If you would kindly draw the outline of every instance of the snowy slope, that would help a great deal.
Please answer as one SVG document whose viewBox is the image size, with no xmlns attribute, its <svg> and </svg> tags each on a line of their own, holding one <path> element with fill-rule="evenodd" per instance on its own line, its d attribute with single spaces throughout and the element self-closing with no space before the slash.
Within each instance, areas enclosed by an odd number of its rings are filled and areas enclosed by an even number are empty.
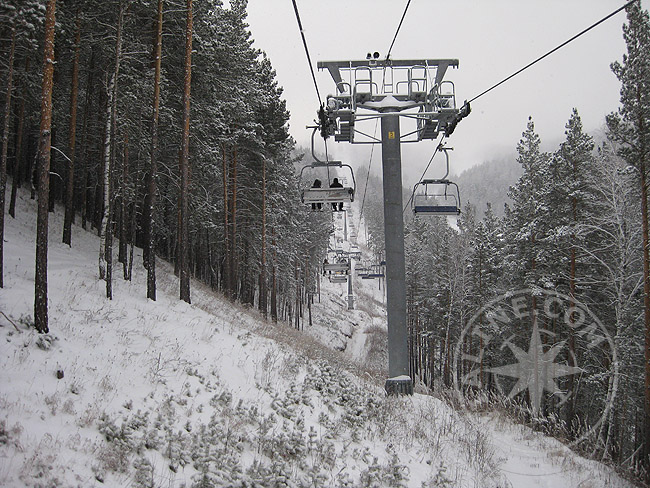
<svg viewBox="0 0 650 488">
<path fill-rule="evenodd" d="M 5 246 L 5 288 L 0 291 L 0 309 L 17 327 L 0 314 L 0 486 L 61 487 L 301 486 L 622 487 L 630 486 L 604 466 L 578 457 L 560 444 L 497 416 L 474 417 L 458 412 L 436 398 L 417 394 L 409 398 L 385 398 L 376 365 L 368 364 L 367 352 L 381 356 L 382 296 L 375 282 L 359 283 L 357 311 L 345 312 L 347 291 L 344 286 L 323 282 L 321 302 L 314 305 L 315 323 L 303 331 L 262 321 L 255 311 L 234 305 L 194 281 L 191 306 L 178 300 L 178 283 L 169 266 L 160 261 L 158 302 L 147 301 L 140 254 L 136 256 L 133 282 L 122 281 L 116 268 L 113 301 L 104 299 L 104 284 L 97 279 L 97 237 L 73 226 L 73 249 L 60 244 L 61 215 L 51 215 L 49 266 L 50 335 L 39 335 L 29 326 L 33 305 L 35 230 L 35 204 L 21 193 L 16 220 L 6 217 Z M 336 333 L 346 339 L 334 342 Z"/>
</svg>

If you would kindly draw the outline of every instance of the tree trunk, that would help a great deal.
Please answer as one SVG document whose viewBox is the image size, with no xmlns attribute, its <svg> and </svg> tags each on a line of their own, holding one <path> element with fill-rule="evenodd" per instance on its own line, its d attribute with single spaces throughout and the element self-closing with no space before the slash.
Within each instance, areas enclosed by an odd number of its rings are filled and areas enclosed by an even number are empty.
<svg viewBox="0 0 650 488">
<path fill-rule="evenodd" d="M 233 148 L 231 173 L 232 177 L 231 202 L 230 209 L 231 213 L 230 220 L 231 233 L 230 244 L 230 260 L 229 264 L 230 282 L 229 286 L 231 300 L 237 300 L 237 273 L 235 256 L 237 247 L 237 223 L 236 219 L 237 201 L 237 147 Z"/>
<path fill-rule="evenodd" d="M 112 215 L 111 208 L 112 200 L 111 196 L 112 184 L 112 162 L 114 158 L 113 142 L 115 135 L 117 100 L 117 87 L 121 57 L 122 29 L 124 5 L 120 4 L 117 27 L 114 70 L 111 76 L 107 91 L 107 117 L 105 129 L 103 181 L 104 207 L 103 216 L 101 220 L 100 237 L 99 268 L 100 279 L 106 279 L 107 287 L 107 298 L 112 299 L 112 289 L 111 285 L 112 269 L 107 271 L 107 267 L 112 267 Z"/>
<path fill-rule="evenodd" d="M 9 209 L 9 213 L 12 218 L 15 218 L 15 209 L 17 193 L 17 188 L 20 188 L 22 181 L 24 169 L 23 166 L 23 146 L 25 105 L 27 94 L 27 83 L 26 78 L 29 68 L 29 57 L 25 57 L 25 77 L 22 82 L 22 95 L 17 116 L 17 121 L 15 155 L 13 176 L 12 183 L 12 188 Z"/>
<path fill-rule="evenodd" d="M 259 294 L 259 300 L 258 307 L 265 319 L 267 316 L 267 310 L 266 261 L 266 158 L 263 157 L 262 166 L 262 225 L 261 248 L 261 264 L 260 271 Z"/>
<path fill-rule="evenodd" d="M 294 270 L 295 292 L 295 311 L 296 309 L 295 318 L 295 327 L 298 331 L 300 328 L 300 318 L 299 309 L 300 297 L 299 274 L 298 259 L 297 256 L 294 260 Z"/>
<path fill-rule="evenodd" d="M 56 0 L 48 0 L 45 21 L 45 31 L 41 104 L 41 115 L 39 135 L 38 178 L 38 198 L 35 283 L 34 324 L 37 331 L 41 333 L 49 333 L 48 320 L 47 287 L 48 222 L 48 209 L 49 181 L 52 108 L 53 75 L 54 69 L 54 44 Z"/>
<path fill-rule="evenodd" d="M 2 152 L 0 162 L 0 288 L 4 288 L 3 275 L 4 229 L 5 191 L 6 187 L 7 171 L 7 159 L 9 132 L 9 123 L 11 111 L 11 99 L 13 87 L 13 70 L 15 47 L 15 37 L 16 39 L 15 29 L 12 29 L 11 43 L 9 61 L 9 70 L 7 78 L 7 90 L 5 104 L 4 122 L 2 142 Z"/>
<path fill-rule="evenodd" d="M 68 168 L 66 182 L 64 224 L 62 242 L 71 246 L 71 226 L 74 219 L 74 207 L 73 203 L 74 189 L 74 172 L 77 112 L 78 84 L 79 59 L 80 53 L 81 27 L 80 12 L 77 8 L 75 24 L 76 29 L 75 40 L 75 47 L 72 72 L 70 106 L 69 139 L 68 150 Z"/>
<path fill-rule="evenodd" d="M 126 272 L 125 279 L 131 282 L 132 278 L 133 261 L 135 244 L 136 228 L 136 204 L 132 201 L 130 212 L 131 219 L 130 228 L 130 233 L 131 237 L 128 264 L 128 271 Z"/>
<path fill-rule="evenodd" d="M 273 262 L 271 272 L 272 272 L 271 281 L 271 318 L 274 323 L 277 323 L 278 318 L 277 301 L 277 255 L 276 246 L 275 227 L 271 226 L 271 232 L 273 255 Z"/>
<path fill-rule="evenodd" d="M 224 254 L 225 258 L 223 267 L 224 271 L 224 275 L 222 281 L 223 284 L 222 289 L 225 293 L 227 297 L 230 297 L 230 248 L 231 250 L 230 241 L 229 216 L 229 204 L 228 181 L 228 169 L 225 146 L 222 143 L 222 166 L 223 188 L 224 221 L 224 244 L 225 250 Z"/>
<path fill-rule="evenodd" d="M 91 212 L 90 218 L 91 220 L 91 227 L 97 230 L 98 235 L 100 235 L 101 224 L 101 220 L 103 213 L 103 208 L 104 190 L 103 181 L 105 170 L 105 161 L 104 157 L 107 127 L 110 127 L 110 123 L 107 119 L 104 124 L 101 140 L 98 140 L 99 167 L 95 173 L 94 184 L 94 195 L 92 195 Z M 102 93 L 99 105 L 104 110 L 104 114 L 109 120 L 110 108 L 110 103 L 104 92 L 106 90 L 100 90 Z"/>
<path fill-rule="evenodd" d="M 127 254 L 128 234 L 127 197 L 127 185 L 129 177 L 129 138 L 127 132 L 124 137 L 124 143 L 122 163 L 121 190 L 119 229 L 119 246 L 118 261 L 123 264 L 123 275 L 125 280 L 127 280 L 128 272 Z"/>
<path fill-rule="evenodd" d="M 187 16 L 185 46 L 185 68 L 183 102 L 183 128 L 180 163 L 180 176 L 181 180 L 180 193 L 181 204 L 180 209 L 180 248 L 179 252 L 180 262 L 180 299 L 190 304 L 190 285 L 188 248 L 189 244 L 189 211 L 188 202 L 189 180 L 189 147 L 190 113 L 191 73 L 191 59 L 193 24 L 193 17 L 192 0 L 187 0 Z"/>
<path fill-rule="evenodd" d="M 570 306 L 572 311 L 575 307 L 576 281 L 576 267 L 575 232 L 570 235 L 570 265 L 569 288 Z M 575 384 L 574 375 L 568 375 L 567 386 L 567 393 L 570 397 L 567 403 L 567 413 L 566 424 L 570 432 L 575 412 Z M 569 359 L 574 367 L 578 365 L 575 362 L 575 338 L 574 334 L 575 320 L 574 312 L 569 315 L 568 341 Z M 574 228 L 577 224 L 577 200 L 575 196 L 572 199 L 572 215 Z M 574 160 L 573 165 L 574 181 L 576 177 L 576 163 Z"/>
<path fill-rule="evenodd" d="M 59 171 L 57 159 L 57 152 L 52 148 L 56 148 L 57 144 L 57 127 L 55 123 L 51 129 L 51 155 L 50 178 L 50 193 L 48 199 L 48 210 L 50 213 L 54 213 L 56 200 L 59 189 Z M 53 86 L 58 86 L 58 71 L 55 65 L 55 69 L 53 77 Z M 56 57 L 56 51 L 55 53 L 55 59 Z"/>
<path fill-rule="evenodd" d="M 81 171 L 79 182 L 80 187 L 79 192 L 79 208 L 81 212 L 82 227 L 85 231 L 88 215 L 88 198 L 89 186 L 87 166 L 88 166 L 88 142 L 87 138 L 88 128 L 88 120 L 90 116 L 91 105 L 93 99 L 92 95 L 94 91 L 94 72 L 95 52 L 93 49 L 90 59 L 86 85 L 86 95 L 82 126 L 82 141 L 81 145 L 83 152 Z"/>
<path fill-rule="evenodd" d="M 154 57 L 154 81 L 153 106 L 151 133 L 151 161 L 146 177 L 147 190 L 145 199 L 144 218 L 145 242 L 143 251 L 145 268 L 147 269 L 147 298 L 156 301 L 155 248 L 155 223 L 154 225 L 157 187 L 156 183 L 157 171 L 160 89 L 161 59 L 163 15 L 163 0 L 158 0 L 156 22 L 156 34 L 153 47 Z"/>
<path fill-rule="evenodd" d="M 105 235 L 105 250 L 106 272 L 106 297 L 112 301 L 112 287 L 113 253 L 113 227 L 112 223 L 113 217 L 113 208 L 112 201 L 109 201 L 106 208 L 108 209 L 104 216 L 107 222 L 104 229 Z M 108 186 L 109 196 L 112 186 L 112 181 Z M 108 178 L 112 178 L 110 174 Z"/>
<path fill-rule="evenodd" d="M 312 326 L 311 301 L 311 286 L 310 273 L 309 262 L 310 260 L 308 255 L 305 259 L 304 278 L 304 295 L 306 300 L 308 311 L 308 325 Z M 303 321 L 303 329 L 304 327 L 304 319 Z M 313 259 L 313 252 L 312 257 Z M 347 279 L 350 280 L 350 278 Z"/>
</svg>

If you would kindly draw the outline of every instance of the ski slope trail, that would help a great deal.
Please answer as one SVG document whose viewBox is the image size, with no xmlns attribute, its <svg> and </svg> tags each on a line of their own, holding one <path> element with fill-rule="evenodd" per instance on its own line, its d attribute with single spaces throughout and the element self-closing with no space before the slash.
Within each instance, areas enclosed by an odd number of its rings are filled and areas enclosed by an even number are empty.
<svg viewBox="0 0 650 488">
<path fill-rule="evenodd" d="M 382 352 L 382 298 L 376 282 L 359 285 L 357 310 L 346 311 L 347 290 L 324 284 L 320 304 L 314 304 L 314 324 L 298 331 L 286 324 L 266 322 L 255 310 L 234 304 L 197 282 L 192 282 L 192 305 L 178 300 L 178 282 L 170 265 L 158 261 L 158 301 L 146 300 L 146 275 L 137 249 L 131 282 L 124 281 L 116 265 L 113 300 L 105 299 L 105 283 L 97 278 L 98 237 L 73 225 L 72 248 L 60 243 L 61 210 L 50 216 L 49 281 L 49 334 L 37 334 L 32 325 L 35 240 L 35 203 L 21 192 L 15 219 L 6 217 L 5 246 L 5 288 L 0 291 L 0 323 L 0 486 L 19 487 L 476 487 L 631 487 L 604 465 L 581 458 L 557 442 L 513 424 L 504 417 L 490 418 L 457 412 L 445 402 L 424 394 L 387 399 L 376 371 Z M 369 368 L 368 353 L 377 354 Z"/>
</svg>

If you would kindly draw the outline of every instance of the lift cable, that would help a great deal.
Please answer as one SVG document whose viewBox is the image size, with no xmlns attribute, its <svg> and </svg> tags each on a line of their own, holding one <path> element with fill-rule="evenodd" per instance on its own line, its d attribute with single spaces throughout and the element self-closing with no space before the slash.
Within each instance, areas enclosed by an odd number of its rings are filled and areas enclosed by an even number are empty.
<svg viewBox="0 0 650 488">
<path fill-rule="evenodd" d="M 306 40 L 297 5 L 296 0 L 292 0 L 295 13 L 300 32 L 302 39 L 308 62 L 316 92 L 319 102 L 319 106 L 322 106 L 322 101 L 316 80 L 314 71 Z"/>
<path fill-rule="evenodd" d="M 407 4 L 406 5 L 402 16 L 394 36 L 389 48 L 386 56 L 386 60 L 388 60 L 390 56 L 392 49 L 398 35 L 403 22 L 409 7 L 411 0 L 408 0 Z"/>
<path fill-rule="evenodd" d="M 369 159 L 367 175 L 365 184 L 363 194 L 359 216 L 359 220 L 358 229 L 362 228 L 361 227 L 361 220 L 363 215 L 363 211 L 366 197 L 368 184 L 370 177 L 370 173 L 372 162 L 375 144 L 371 144 L 370 158 Z M 376 135 L 377 128 L 379 119 L 376 119 L 375 129 L 373 134 Z"/>
<path fill-rule="evenodd" d="M 639 0 L 630 0 L 622 6 L 600 20 L 588 27 L 553 49 L 507 77 L 476 96 L 465 103 L 470 103 L 494 89 L 522 72 L 560 49 L 584 34 L 599 25 Z"/>
<path fill-rule="evenodd" d="M 420 182 L 423 179 L 435 156 L 442 146 L 442 139 L 444 138 L 444 134 L 442 134 L 431 157 L 429 162 L 428 163 L 419 180 Z M 406 209 L 409 208 L 411 202 L 413 198 L 413 194 L 412 192 L 411 196 L 405 206 L 402 213 L 406 212 Z"/>
</svg>

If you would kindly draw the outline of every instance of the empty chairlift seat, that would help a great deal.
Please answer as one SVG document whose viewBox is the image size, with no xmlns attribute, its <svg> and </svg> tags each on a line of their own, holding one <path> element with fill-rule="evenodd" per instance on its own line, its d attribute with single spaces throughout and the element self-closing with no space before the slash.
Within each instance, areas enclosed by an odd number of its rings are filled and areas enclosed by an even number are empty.
<svg viewBox="0 0 650 488">
<path fill-rule="evenodd" d="M 458 185 L 447 179 L 449 172 L 449 156 L 448 152 L 452 148 L 446 148 L 441 144 L 437 148 L 444 153 L 446 162 L 446 171 L 443 178 L 435 179 L 424 179 L 417 183 L 414 188 L 411 200 L 412 209 L 414 214 L 429 215 L 445 215 L 458 216 L 461 212 L 461 203 Z"/>
<path fill-rule="evenodd" d="M 445 179 L 437 179 L 435 180 L 423 180 L 417 184 L 414 190 L 412 209 L 415 214 L 428 215 L 447 215 L 458 216 L 461 212 L 459 190 L 457 184 Z M 421 193 L 417 193 L 418 185 L 421 189 Z"/>
<path fill-rule="evenodd" d="M 382 263 L 369 265 L 366 273 L 360 275 L 362 279 L 370 279 L 385 278 L 384 268 L 385 264 L 383 261 Z"/>
</svg>

